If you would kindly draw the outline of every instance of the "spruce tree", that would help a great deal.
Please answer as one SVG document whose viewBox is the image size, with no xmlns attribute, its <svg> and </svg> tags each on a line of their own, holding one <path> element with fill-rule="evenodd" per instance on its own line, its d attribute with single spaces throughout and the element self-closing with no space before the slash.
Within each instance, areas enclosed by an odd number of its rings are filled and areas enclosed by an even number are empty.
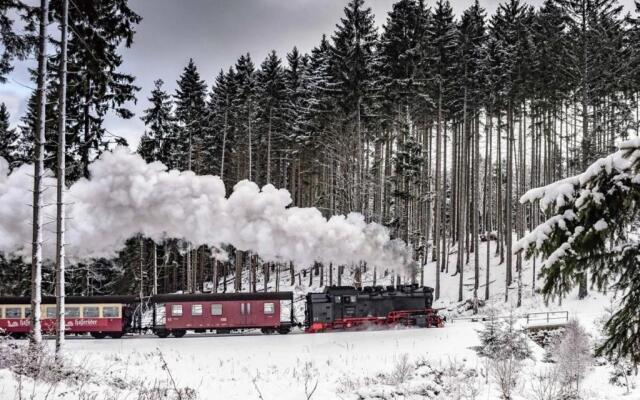
<svg viewBox="0 0 640 400">
<path fill-rule="evenodd" d="M 208 123 L 209 131 L 206 136 L 205 147 L 208 152 L 209 161 L 206 166 L 211 168 L 211 173 L 219 175 L 230 189 L 235 182 L 229 174 L 233 169 L 235 145 L 234 123 L 235 119 L 234 100 L 236 94 L 235 77 L 235 73 L 231 67 L 227 73 L 220 71 L 212 88 L 210 98 L 208 105 Z"/>
<path fill-rule="evenodd" d="M 330 71 L 333 98 L 340 108 L 341 116 L 343 120 L 343 137 L 347 142 L 345 154 L 340 155 L 350 164 L 355 164 L 350 170 L 348 186 L 351 192 L 348 196 L 349 200 L 349 210 L 360 211 L 364 209 L 365 194 L 367 190 L 365 186 L 365 142 L 367 138 L 366 125 L 373 99 L 374 85 L 377 79 L 374 73 L 375 51 L 377 44 L 377 33 L 374 20 L 374 16 L 370 8 L 364 6 L 364 0 L 351 0 L 344 9 L 345 14 L 332 37 L 333 42 Z"/>
<path fill-rule="evenodd" d="M 17 152 L 18 150 L 18 134 L 16 128 L 10 128 L 10 124 L 9 122 L 10 116 L 6 106 L 4 103 L 0 103 L 0 157 L 4 158 L 8 162 L 10 170 L 20 165 L 21 163 Z"/>
<path fill-rule="evenodd" d="M 68 75 L 67 108 L 68 121 L 67 132 L 68 154 L 76 168 L 68 169 L 71 181 L 81 176 L 88 177 L 88 165 L 112 144 L 124 144 L 125 140 L 106 131 L 103 125 L 105 116 L 110 112 L 123 119 L 129 119 L 134 115 L 127 107 L 128 103 L 136 100 L 135 94 L 139 89 L 134 83 L 136 78 L 119 70 L 123 61 L 120 50 L 132 46 L 136 26 L 142 18 L 130 8 L 127 0 L 91 0 L 72 4 L 69 8 L 68 69 L 72 73 Z M 59 21 L 61 17 L 61 0 L 52 0 L 52 19 Z M 57 83 L 57 65 L 60 57 L 58 48 L 52 60 L 55 67 L 50 77 Z M 57 85 L 53 85 L 50 96 L 57 99 Z"/>
<path fill-rule="evenodd" d="M 34 42 L 29 36 L 25 36 L 15 32 L 13 15 L 19 15 L 23 13 L 27 7 L 22 1 L 16 0 L 0 0 L 0 83 L 6 83 L 6 75 L 13 70 L 12 62 L 16 59 L 22 59 L 26 58 Z"/>
<path fill-rule="evenodd" d="M 181 170 L 191 170 L 197 172 L 202 168 L 203 158 L 202 159 L 203 142 L 207 128 L 206 97 L 206 84 L 201 78 L 193 59 L 191 58 L 177 82 L 178 87 L 174 96 L 176 106 L 175 115 L 178 125 L 176 141 L 176 145 L 173 151 L 175 167 Z"/>
<path fill-rule="evenodd" d="M 256 71 L 251 57 L 248 53 L 245 55 L 241 55 L 237 62 L 235 67 L 236 73 L 235 75 L 236 95 L 234 99 L 234 105 L 237 122 L 238 131 L 235 140 L 238 146 L 238 160 L 236 174 L 236 180 L 247 179 L 252 180 L 256 178 L 255 169 L 256 169 L 255 158 L 256 145 L 255 128 L 257 111 L 256 104 L 256 96 L 257 92 L 256 83 Z"/>
<path fill-rule="evenodd" d="M 262 158 L 266 167 L 263 174 L 264 178 L 264 183 L 273 183 L 273 158 L 274 160 L 273 148 L 280 145 L 284 131 L 285 109 L 285 101 L 286 89 L 284 72 L 281 65 L 281 61 L 274 50 L 272 51 L 263 62 L 260 69 L 257 74 L 257 105 L 258 109 L 257 118 L 258 128 L 260 132 L 263 153 L 265 153 Z"/>
<path fill-rule="evenodd" d="M 160 161 L 168 167 L 172 169 L 176 161 L 173 155 L 176 144 L 176 127 L 173 112 L 173 103 L 169 94 L 164 91 L 162 87 L 164 83 L 161 79 L 154 81 L 154 87 L 148 100 L 152 105 L 145 110 L 141 118 L 147 128 L 140 141 L 140 146 L 138 151 L 147 162 L 156 161 Z"/>
<path fill-rule="evenodd" d="M 448 211 L 446 194 L 448 193 L 446 175 L 447 171 L 446 158 L 447 143 L 446 138 L 446 121 L 450 104 L 450 99 L 453 87 L 453 61 L 457 42 L 456 29 L 453 19 L 453 11 L 449 2 L 445 0 L 440 0 L 436 3 L 430 29 L 429 41 L 431 48 L 429 52 L 429 69 L 432 79 L 430 91 L 435 102 L 436 113 L 435 188 L 435 218 L 434 231 L 435 245 L 433 249 L 433 259 L 436 263 L 435 299 L 440 298 L 440 272 L 444 271 L 447 266 L 446 224 Z"/>
</svg>

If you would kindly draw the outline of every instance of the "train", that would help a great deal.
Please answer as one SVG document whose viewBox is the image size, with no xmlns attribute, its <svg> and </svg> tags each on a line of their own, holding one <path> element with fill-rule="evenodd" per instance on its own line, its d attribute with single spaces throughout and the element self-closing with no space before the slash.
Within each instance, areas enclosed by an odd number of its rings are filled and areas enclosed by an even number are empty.
<svg viewBox="0 0 640 400">
<path fill-rule="evenodd" d="M 176 294 L 160 294 L 141 299 L 135 296 L 66 296 L 65 317 L 65 327 L 67 334 L 90 335 L 96 339 L 109 338 L 119 338 L 128 333 L 149 331 L 161 338 L 171 336 L 179 338 L 190 332 L 199 333 L 210 332 L 221 334 L 258 329 L 264 334 L 287 334 L 297 326 L 307 333 L 316 333 L 340 330 L 360 330 L 393 326 L 442 327 L 446 319 L 433 308 L 433 288 L 415 285 L 381 286 L 358 288 L 347 286 L 328 286 L 321 292 L 310 292 L 305 297 L 295 300 L 293 292 Z M 0 297 L 0 333 L 18 338 L 27 336 L 31 329 L 31 312 L 30 297 Z M 44 334 L 55 334 L 56 311 L 55 297 L 44 296 L 41 305 L 42 327 Z M 295 308 L 298 301 L 304 301 L 304 321 L 298 322 L 295 317 Z"/>
</svg>

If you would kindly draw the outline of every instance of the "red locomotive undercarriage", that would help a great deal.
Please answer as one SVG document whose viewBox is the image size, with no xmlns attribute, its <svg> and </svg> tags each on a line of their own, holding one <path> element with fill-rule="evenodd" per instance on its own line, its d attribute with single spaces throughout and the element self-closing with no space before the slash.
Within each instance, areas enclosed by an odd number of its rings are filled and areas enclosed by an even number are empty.
<svg viewBox="0 0 640 400">
<path fill-rule="evenodd" d="M 424 317 L 424 327 L 428 328 L 433 327 L 444 327 L 445 318 L 437 314 L 437 310 L 433 309 L 394 311 L 383 317 L 360 317 L 336 319 L 330 322 L 315 322 L 306 328 L 304 332 L 311 333 L 317 333 L 335 330 L 367 330 L 373 328 L 382 328 L 396 326 L 415 326 L 420 324 L 419 321 Z"/>
</svg>

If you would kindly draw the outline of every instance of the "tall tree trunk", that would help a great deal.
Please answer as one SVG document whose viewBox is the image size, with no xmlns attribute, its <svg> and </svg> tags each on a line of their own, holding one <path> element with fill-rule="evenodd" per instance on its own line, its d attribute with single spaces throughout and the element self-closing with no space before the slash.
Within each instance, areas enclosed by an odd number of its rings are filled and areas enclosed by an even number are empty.
<svg viewBox="0 0 640 400">
<path fill-rule="evenodd" d="M 439 83 L 438 110 L 438 116 L 436 138 L 436 151 L 435 174 L 435 224 L 434 235 L 435 245 L 433 248 L 433 255 L 432 259 L 437 262 L 435 263 L 436 270 L 435 297 L 436 300 L 440 298 L 440 263 L 439 252 L 442 240 L 441 225 L 442 217 L 441 212 L 444 195 L 444 187 L 441 187 L 441 163 L 442 141 L 442 92 L 441 83 Z"/>
<path fill-rule="evenodd" d="M 228 122 L 228 107 L 227 105 L 229 101 L 227 93 L 225 108 L 223 128 L 223 138 L 221 155 L 220 174 L 220 178 L 224 181 L 224 169 L 225 165 L 226 145 L 227 140 Z"/>
<path fill-rule="evenodd" d="M 58 105 L 59 118 L 58 123 L 57 181 L 57 204 L 56 227 L 56 338 L 56 357 L 61 358 L 64 352 L 65 322 L 65 224 L 66 212 L 65 214 L 66 164 L 66 102 L 67 70 L 67 35 L 68 13 L 68 0 L 62 0 L 60 55 L 60 64 L 59 68 L 60 82 Z"/>
<path fill-rule="evenodd" d="M 479 133 L 480 123 L 479 115 L 475 115 L 475 126 L 473 139 L 474 149 L 473 184 L 473 193 L 474 201 L 471 208 L 472 216 L 472 232 L 474 256 L 474 314 L 478 314 L 478 291 L 480 278 L 479 255 L 479 244 L 478 237 L 479 227 L 477 202 L 479 201 L 479 170 L 480 166 L 479 162 L 480 148 L 479 141 L 480 131 Z M 478 114 L 478 109 L 474 111 Z"/>
<path fill-rule="evenodd" d="M 488 136 L 485 142 L 485 178 L 484 182 L 485 186 L 485 201 L 484 210 L 486 243 L 486 263 L 485 296 L 485 300 L 488 300 L 490 296 L 490 275 L 491 265 L 490 261 L 491 255 L 491 213 L 490 208 L 492 204 L 492 200 L 491 196 L 492 190 L 492 153 L 492 123 L 493 121 L 491 111 L 487 110 L 488 126 Z"/>
<path fill-rule="evenodd" d="M 269 184 L 271 183 L 271 149 L 272 127 L 272 108 L 270 108 L 269 111 L 268 127 L 267 144 L 267 154 L 266 169 L 267 167 L 266 176 L 266 183 Z"/>
<path fill-rule="evenodd" d="M 31 288 L 31 327 L 32 333 L 31 342 L 38 345 L 42 342 L 41 321 L 41 306 L 42 264 L 42 246 L 43 242 L 42 233 L 43 216 L 42 211 L 42 180 L 44 173 L 44 164 L 46 111 L 47 48 L 48 0 L 41 0 L 40 11 L 37 87 L 37 117 L 34 135 L 34 144 L 33 211 Z"/>
<path fill-rule="evenodd" d="M 511 98 L 508 103 L 508 128 L 507 151 L 507 177 L 505 207 L 506 211 L 505 215 L 506 221 L 505 228 L 506 250 L 506 274 L 505 301 L 507 301 L 509 288 L 512 282 L 512 239 L 513 235 L 512 228 L 512 206 L 513 208 L 512 199 L 513 171 L 513 150 L 514 134 L 513 111 L 513 106 Z"/>
</svg>

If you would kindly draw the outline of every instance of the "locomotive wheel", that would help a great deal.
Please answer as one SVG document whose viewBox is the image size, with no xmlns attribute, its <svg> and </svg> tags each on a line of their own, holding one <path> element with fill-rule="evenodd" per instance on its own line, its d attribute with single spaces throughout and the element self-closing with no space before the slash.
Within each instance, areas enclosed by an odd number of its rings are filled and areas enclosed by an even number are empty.
<svg viewBox="0 0 640 400">
<path fill-rule="evenodd" d="M 216 334 L 230 334 L 231 332 L 231 330 L 229 329 L 217 329 L 216 332 Z"/>
<path fill-rule="evenodd" d="M 123 333 L 121 332 L 111 332 L 113 333 L 109 333 L 108 336 L 114 339 L 118 339 L 122 337 L 123 335 Z"/>
<path fill-rule="evenodd" d="M 156 331 L 155 334 L 157 336 L 160 338 L 167 338 L 170 334 L 170 332 L 165 330 L 158 330 L 160 331 Z"/>
<path fill-rule="evenodd" d="M 290 328 L 286 327 L 280 327 L 282 328 L 278 328 L 278 333 L 283 335 L 286 334 L 290 333 Z"/>
<path fill-rule="evenodd" d="M 269 335 L 275 333 L 275 329 L 271 328 L 261 328 L 261 333 Z"/>
<path fill-rule="evenodd" d="M 174 337 L 179 338 L 183 337 L 186 333 L 186 330 L 173 330 L 172 333 Z"/>
<path fill-rule="evenodd" d="M 98 339 L 102 339 L 106 337 L 106 334 L 102 332 L 90 332 L 90 334 L 93 338 Z"/>
</svg>

